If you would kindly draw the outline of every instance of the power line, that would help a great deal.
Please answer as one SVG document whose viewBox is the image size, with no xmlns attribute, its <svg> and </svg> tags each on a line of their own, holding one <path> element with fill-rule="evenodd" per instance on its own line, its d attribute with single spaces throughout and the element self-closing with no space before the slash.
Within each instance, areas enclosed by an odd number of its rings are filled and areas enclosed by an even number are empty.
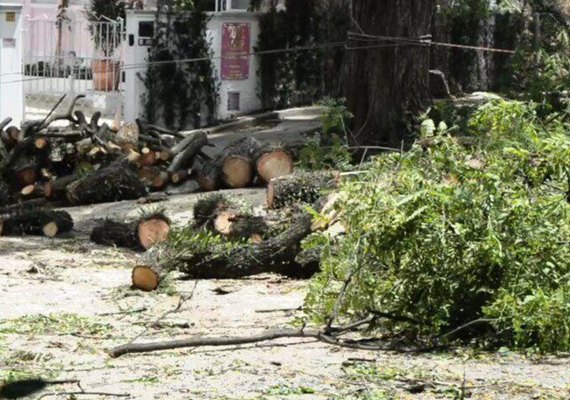
<svg viewBox="0 0 570 400">
<path fill-rule="evenodd" d="M 239 57 L 246 57 L 306 51 L 321 50 L 343 47 L 347 50 L 356 50 L 377 49 L 402 46 L 402 45 L 431 46 L 436 46 L 469 50 L 492 52 L 507 54 L 515 54 L 516 50 L 494 48 L 490 47 L 464 45 L 452 43 L 438 42 L 431 41 L 428 35 L 416 38 L 397 37 L 391 36 L 373 35 L 349 32 L 349 41 L 321 43 L 317 45 L 303 46 L 250 52 L 242 55 Z M 124 71 L 164 65 L 210 61 L 225 58 L 221 56 L 213 56 L 183 59 L 156 61 L 134 64 L 126 64 L 121 66 L 119 70 Z M 356 41 L 373 42 L 384 41 L 393 42 L 390 44 L 380 44 L 365 46 L 351 47 L 348 45 L 350 41 Z M 43 77 L 33 77 L 1 82 L 3 84 L 26 82 L 54 78 L 42 76 Z M 0 76 L 16 75 L 20 75 L 23 73 L 5 73 Z"/>
</svg>

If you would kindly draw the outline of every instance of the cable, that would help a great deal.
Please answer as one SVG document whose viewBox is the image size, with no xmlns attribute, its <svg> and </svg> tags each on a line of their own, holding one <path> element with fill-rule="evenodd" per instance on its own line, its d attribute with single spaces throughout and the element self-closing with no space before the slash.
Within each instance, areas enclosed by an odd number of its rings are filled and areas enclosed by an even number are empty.
<svg viewBox="0 0 570 400">
<path fill-rule="evenodd" d="M 396 42 L 391 45 L 378 45 L 354 47 L 347 46 L 349 41 L 324 43 L 319 45 L 303 46 L 250 52 L 246 54 L 240 55 L 240 57 L 246 57 L 314 50 L 321 50 L 340 47 L 344 47 L 347 50 L 360 50 L 393 47 L 401 45 L 435 46 L 501 53 L 508 54 L 516 54 L 515 50 L 493 48 L 489 47 L 463 45 L 451 43 L 439 42 L 434 42 L 426 38 L 430 36 L 414 38 L 396 37 L 364 34 L 349 32 L 349 38 L 367 42 L 384 41 Z M 225 58 L 221 56 L 214 56 L 186 59 L 157 61 L 135 64 L 126 64 L 120 67 L 121 72 L 134 69 L 141 69 L 149 67 L 172 64 L 200 62 L 205 61 L 210 61 Z M 17 83 L 31 81 L 54 78 L 52 77 L 31 77 L 17 80 L 0 82 L 2 84 Z M 20 75 L 23 73 L 7 73 L 0 76 L 16 75 Z"/>
<path fill-rule="evenodd" d="M 341 42 L 331 42 L 315 45 L 276 49 L 270 50 L 256 51 L 240 55 L 240 57 L 249 57 L 254 56 L 274 54 L 294 52 L 302 51 L 321 50 L 338 47 L 342 47 L 346 45 L 346 40 Z M 171 64 L 186 63 L 209 61 L 218 59 L 229 58 L 221 56 L 212 56 L 196 58 L 171 60 L 157 61 L 134 64 L 126 64 L 120 67 L 121 70 L 140 69 L 150 66 L 154 66 Z M 10 73 L 0 74 L 0 76 L 21 75 L 21 72 L 15 73 Z M 33 79 L 39 78 L 40 79 L 53 78 L 51 77 L 34 77 Z M 10 81 L 5 83 L 12 83 L 21 82 L 18 80 L 16 81 Z"/>
</svg>

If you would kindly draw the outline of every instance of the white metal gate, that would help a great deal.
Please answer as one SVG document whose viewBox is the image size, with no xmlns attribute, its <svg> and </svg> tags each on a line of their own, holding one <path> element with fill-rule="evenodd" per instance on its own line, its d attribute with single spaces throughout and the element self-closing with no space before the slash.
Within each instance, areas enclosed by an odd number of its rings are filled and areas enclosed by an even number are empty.
<svg viewBox="0 0 570 400">
<path fill-rule="evenodd" d="M 90 22 L 84 19 L 76 20 L 29 19 L 24 22 L 24 51 L 23 64 L 25 107 L 26 119 L 40 118 L 46 114 L 63 94 L 68 94 L 68 98 L 72 98 L 74 94 L 87 94 L 87 99 L 81 104 L 86 113 L 101 111 L 104 117 L 116 118 L 118 113 L 122 112 L 122 79 L 121 75 L 122 47 L 124 32 L 123 20 L 113 21 L 103 17 L 99 22 Z"/>
</svg>

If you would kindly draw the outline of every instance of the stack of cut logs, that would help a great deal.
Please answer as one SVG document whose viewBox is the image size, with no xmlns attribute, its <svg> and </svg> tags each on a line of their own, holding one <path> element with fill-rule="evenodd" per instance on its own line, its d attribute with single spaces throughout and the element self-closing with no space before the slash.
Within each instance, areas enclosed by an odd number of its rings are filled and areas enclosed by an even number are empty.
<svg viewBox="0 0 570 400">
<path fill-rule="evenodd" d="M 199 254 L 178 254 L 177 270 L 193 278 L 236 278 L 267 271 L 303 276 L 314 274 L 316 262 L 313 254 L 301 252 L 300 241 L 316 229 L 307 213 L 293 206 L 298 203 L 318 204 L 322 191 L 338 186 L 339 175 L 333 172 L 294 173 L 293 154 L 285 147 L 273 144 L 262 144 L 250 137 L 240 139 L 223 148 L 217 157 L 212 157 L 202 150 L 211 145 L 205 132 L 197 130 L 184 135 L 139 121 L 114 129 L 100 122 L 100 113 L 94 114 L 89 121 L 81 111 L 74 110 L 77 101 L 85 96 L 80 95 L 75 97 L 64 113 L 51 113 L 43 120 L 25 122 L 21 128 L 10 126 L 10 117 L 0 122 L 0 235 L 39 235 L 53 237 L 73 230 L 73 219 L 67 211 L 53 211 L 54 206 L 73 206 L 142 198 L 151 201 L 149 193 L 193 179 L 203 191 L 242 188 L 257 185 L 267 185 L 267 215 L 261 216 L 245 213 L 220 194 L 212 194 L 198 202 L 194 210 L 194 222 L 189 228 L 197 233 L 205 230 L 224 238 L 233 246 L 213 245 Z M 103 220 L 92 230 L 90 238 L 95 243 L 144 251 L 167 239 L 171 228 L 171 221 L 161 213 L 153 213 L 131 221 Z M 165 265 L 136 266 L 132 275 L 133 286 L 143 290 L 155 290 L 164 276 Z M 70 123 L 65 127 L 52 127 L 53 123 L 62 120 Z"/>
<path fill-rule="evenodd" d="M 0 122 L 0 221 L 4 221 L 4 234 L 28 234 L 39 231 L 30 227 L 17 229 L 11 229 L 8 220 L 16 215 L 27 220 L 25 213 L 32 210 L 37 214 L 44 205 L 72 206 L 142 198 L 150 192 L 163 190 L 167 185 L 179 185 L 190 179 L 195 179 L 202 190 L 211 191 L 223 188 L 240 188 L 267 183 L 273 178 L 289 174 L 293 171 L 293 157 L 290 151 L 281 146 L 261 144 L 253 138 L 243 138 L 229 145 L 214 159 L 203 151 L 203 147 L 212 146 L 205 132 L 199 131 L 183 134 L 147 124 L 140 120 L 115 129 L 100 121 L 101 113 L 95 113 L 88 122 L 83 112 L 74 109 L 77 102 L 85 96 L 77 95 L 64 113 L 51 113 L 45 119 L 25 122 L 21 127 L 9 126 L 11 119 L 7 118 Z M 68 121 L 67 127 L 51 126 L 57 121 Z M 58 232 L 67 231 L 62 227 Z"/>
</svg>

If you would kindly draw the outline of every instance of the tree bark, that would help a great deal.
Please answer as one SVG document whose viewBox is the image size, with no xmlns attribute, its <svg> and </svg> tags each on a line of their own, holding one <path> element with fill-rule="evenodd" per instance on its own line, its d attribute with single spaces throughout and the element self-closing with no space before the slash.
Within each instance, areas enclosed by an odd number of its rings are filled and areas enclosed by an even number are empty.
<svg viewBox="0 0 570 400">
<path fill-rule="evenodd" d="M 42 210 L 40 209 L 19 213 L 3 221 L 2 234 L 10 236 L 33 235 L 42 235 L 50 237 L 54 237 L 59 234 L 69 232 L 73 227 L 73 221 L 70 215 L 64 211 L 60 211 Z"/>
<path fill-rule="evenodd" d="M 208 254 L 200 255 L 180 256 L 183 266 L 178 268 L 192 279 L 234 279 L 266 272 L 276 272 L 287 275 L 296 276 L 306 275 L 302 269 L 295 261 L 295 256 L 300 250 L 300 243 L 311 231 L 311 216 L 303 214 L 292 220 L 290 228 L 279 235 L 257 244 L 250 244 L 227 250 L 227 248 L 213 249 Z"/>
<path fill-rule="evenodd" d="M 412 141 L 408 134 L 415 118 L 429 107 L 431 101 L 429 90 L 429 47 L 415 44 L 404 44 L 377 40 L 379 41 L 351 41 L 350 47 L 368 47 L 348 52 L 342 72 L 343 90 L 349 108 L 355 116 L 353 122 L 354 140 L 360 145 L 370 145 L 381 144 L 400 147 L 402 141 Z M 353 28 L 354 32 L 393 37 L 416 38 L 430 34 L 432 17 L 435 10 L 435 0 L 354 0 L 352 14 L 358 26 Z"/>
<path fill-rule="evenodd" d="M 108 246 L 114 246 L 128 248 L 135 250 L 147 250 L 157 243 L 166 240 L 170 227 L 170 222 L 168 218 L 162 214 L 156 213 L 142 218 L 136 221 L 128 223 L 118 222 L 107 219 L 101 224 L 95 227 L 92 232 L 90 238 L 95 243 Z"/>
<path fill-rule="evenodd" d="M 268 208 L 280 208 L 300 203 L 314 204 L 320 198 L 325 190 L 336 188 L 339 183 L 340 177 L 338 173 L 327 171 L 310 173 L 305 172 L 276 178 L 271 180 L 267 189 L 267 204 Z"/>
<path fill-rule="evenodd" d="M 132 170 L 132 165 L 124 162 L 117 162 L 82 178 L 66 187 L 68 201 L 73 205 L 83 205 L 134 199 L 146 196 L 147 190 L 144 184 L 138 177 L 136 172 Z"/>
</svg>

